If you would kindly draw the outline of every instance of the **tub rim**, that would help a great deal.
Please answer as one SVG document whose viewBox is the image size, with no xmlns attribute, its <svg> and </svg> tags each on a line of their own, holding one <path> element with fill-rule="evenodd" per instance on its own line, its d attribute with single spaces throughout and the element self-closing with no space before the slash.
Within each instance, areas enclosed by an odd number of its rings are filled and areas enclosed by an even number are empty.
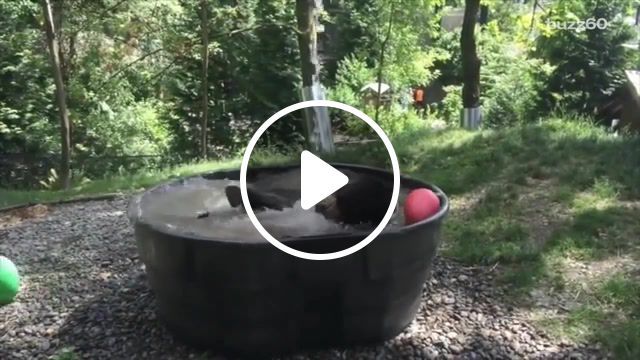
<svg viewBox="0 0 640 360">
<path fill-rule="evenodd" d="M 135 229 L 140 225 L 152 231 L 175 238 L 201 242 L 210 242 L 223 245 L 273 247 L 274 246 L 261 236 L 255 239 L 231 240 L 222 237 L 206 236 L 161 226 L 147 221 L 142 221 L 139 215 L 135 215 L 135 219 L 129 218 Z M 440 200 L 440 208 L 438 212 L 430 217 L 409 225 L 398 226 L 391 229 L 384 229 L 373 241 L 388 235 L 395 236 L 411 232 L 420 227 L 439 224 L 447 214 L 450 208 L 449 200 L 446 194 L 437 186 L 427 182 L 400 174 L 400 182 L 406 181 L 421 184 L 422 187 L 427 187 L 435 193 Z M 218 173 L 240 173 L 240 168 L 226 168 L 182 177 L 166 181 L 143 191 L 132 198 L 127 205 L 127 213 L 134 202 L 139 203 L 145 195 L 167 186 L 176 185 L 185 180 L 199 177 L 207 179 L 208 176 Z M 320 240 L 365 238 L 371 231 L 351 231 L 333 233 L 325 235 L 314 235 L 289 237 L 278 240 L 285 244 L 298 242 Z M 392 173 L 385 169 L 371 166 L 342 163 L 328 162 L 331 166 L 335 167 L 380 174 L 392 177 Z M 284 171 L 301 167 L 294 164 L 288 165 L 268 165 L 251 167 L 249 171 L 273 170 Z"/>
</svg>

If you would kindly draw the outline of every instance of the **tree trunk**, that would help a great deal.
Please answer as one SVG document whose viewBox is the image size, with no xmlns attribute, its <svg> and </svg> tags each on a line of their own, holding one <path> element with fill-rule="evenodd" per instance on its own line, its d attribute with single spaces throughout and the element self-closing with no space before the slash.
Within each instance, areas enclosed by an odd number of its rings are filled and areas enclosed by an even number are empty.
<svg viewBox="0 0 640 360">
<path fill-rule="evenodd" d="M 375 115 L 374 119 L 377 124 L 379 117 L 379 112 L 381 104 L 381 100 L 382 96 L 381 92 L 384 69 L 385 53 L 387 45 L 390 40 L 392 33 L 393 22 L 394 18 L 395 6 L 396 2 L 392 0 L 390 7 L 389 17 L 387 26 L 387 30 L 384 38 L 381 44 L 378 62 L 377 81 L 377 93 Z"/>
<path fill-rule="evenodd" d="M 317 54 L 313 53 L 317 51 L 317 37 L 314 14 L 315 4 L 315 0 L 296 0 L 296 13 L 298 29 L 299 30 L 298 37 L 300 53 L 302 76 L 302 83 L 303 87 L 307 87 L 311 86 L 315 83 L 319 82 L 319 67 L 317 61 Z"/>
<path fill-rule="evenodd" d="M 201 14 L 202 48 L 202 90 L 202 104 L 201 133 L 201 158 L 206 160 L 208 151 L 208 107 L 209 103 L 208 94 L 208 79 L 209 57 L 209 53 L 208 48 L 209 44 L 208 25 L 208 8 L 207 0 L 201 0 Z"/>
<path fill-rule="evenodd" d="M 56 98 L 60 120 L 61 146 L 60 182 L 63 189 L 68 189 L 70 186 L 70 151 L 71 153 L 69 122 L 63 78 L 61 66 L 59 46 L 54 25 L 54 18 L 52 12 L 51 5 L 49 0 L 42 0 L 42 4 L 44 15 L 44 22 L 47 41 L 56 90 Z"/>
<path fill-rule="evenodd" d="M 51 12 L 52 10 L 53 27 L 55 31 L 55 36 L 57 40 L 60 63 L 61 73 L 62 71 L 63 82 L 66 88 L 68 85 L 68 72 L 67 70 L 68 66 L 67 62 L 71 59 L 65 56 L 65 34 L 63 34 L 63 24 L 65 12 L 64 11 L 64 0 L 50 0 Z"/>
<path fill-rule="evenodd" d="M 463 106 L 466 108 L 474 108 L 479 106 L 480 102 L 479 93 L 480 95 L 480 68 L 481 64 L 477 54 L 475 36 L 476 18 L 479 8 L 480 0 L 466 0 L 461 39 L 462 64 L 463 68 Z"/>
</svg>

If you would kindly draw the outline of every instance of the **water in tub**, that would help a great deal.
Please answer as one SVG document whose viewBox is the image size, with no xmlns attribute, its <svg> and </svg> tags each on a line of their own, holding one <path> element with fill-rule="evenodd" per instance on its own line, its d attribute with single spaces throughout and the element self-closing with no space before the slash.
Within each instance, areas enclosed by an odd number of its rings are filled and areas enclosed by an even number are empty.
<svg viewBox="0 0 640 360">
<path fill-rule="evenodd" d="M 130 216 L 144 222 L 204 237 L 212 237 L 230 240 L 261 240 L 262 236 L 256 230 L 241 206 L 237 208 L 231 207 L 225 194 L 225 187 L 232 185 L 239 186 L 239 181 L 226 179 L 214 180 L 196 177 L 184 180 L 180 185 L 170 185 L 139 197 L 131 211 Z M 264 228 L 275 238 L 295 237 L 347 232 L 354 231 L 352 227 L 326 219 L 322 214 L 314 211 L 304 211 L 297 200 L 292 207 L 285 208 L 281 211 L 268 209 L 254 212 Z M 299 173 L 292 171 L 285 176 L 266 176 L 256 179 L 254 184 L 259 185 L 261 189 L 273 190 L 282 189 L 299 191 Z M 387 228 L 403 224 L 402 213 L 397 208 Z M 401 191 L 401 199 L 406 195 L 405 191 Z"/>
</svg>

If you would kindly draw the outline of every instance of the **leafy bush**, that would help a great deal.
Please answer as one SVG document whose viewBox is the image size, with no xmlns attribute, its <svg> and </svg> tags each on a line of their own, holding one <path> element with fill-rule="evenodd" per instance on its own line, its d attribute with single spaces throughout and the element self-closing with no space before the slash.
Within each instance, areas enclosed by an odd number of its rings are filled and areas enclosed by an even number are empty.
<svg viewBox="0 0 640 360">
<path fill-rule="evenodd" d="M 30 2 L 0 2 L 0 24 L 3 28 L 0 32 L 0 153 L 19 153 L 26 152 L 40 154 L 56 152 L 59 148 L 59 131 L 56 125 L 55 111 L 51 101 L 53 97 L 53 82 L 50 76 L 49 64 L 43 46 L 41 30 L 33 26 L 39 9 L 39 4 Z"/>
<path fill-rule="evenodd" d="M 491 21 L 477 34 L 479 55 L 482 62 L 481 73 L 481 97 L 483 112 L 483 124 L 488 127 L 510 125 L 536 120 L 540 114 L 540 93 L 544 88 L 544 84 L 551 69 L 541 60 L 529 57 L 533 46 L 527 38 L 528 29 L 527 16 L 515 11 L 511 12 L 506 10 L 518 8 L 510 5 L 501 5 L 499 7 L 498 19 Z M 441 75 L 438 80 L 445 85 L 446 96 L 431 115 L 450 124 L 458 124 L 462 108 L 461 93 L 462 80 L 459 36 L 460 30 L 450 32 L 442 31 L 436 39 L 434 45 L 442 48 L 449 56 L 441 59 L 436 63 Z"/>
<path fill-rule="evenodd" d="M 80 153 L 95 155 L 126 156 L 135 155 L 149 155 L 164 154 L 168 151 L 171 139 L 167 126 L 162 122 L 159 111 L 161 104 L 151 101 L 135 103 L 120 109 L 112 109 L 107 103 L 103 102 L 83 120 L 83 124 L 86 128 L 86 141 L 92 145 L 78 143 L 77 147 Z"/>
<path fill-rule="evenodd" d="M 380 127 L 384 130 L 387 135 L 394 137 L 404 133 L 408 133 L 417 131 L 425 127 L 425 120 L 418 116 L 414 111 L 401 109 L 401 107 L 396 105 L 387 110 L 381 112 L 379 122 Z"/>
<path fill-rule="evenodd" d="M 398 105 L 394 105 L 387 109 L 381 108 L 378 124 L 389 137 L 394 137 L 406 132 L 413 132 L 425 127 L 426 122 L 413 111 L 404 109 Z M 374 134 L 373 130 L 364 122 L 354 117 L 350 116 L 345 118 L 345 125 L 344 132 L 348 135 L 361 138 L 371 138 Z M 363 111 L 368 114 L 373 114 L 375 110 L 370 107 L 366 107 Z"/>
<path fill-rule="evenodd" d="M 540 22 L 541 35 L 538 40 L 537 54 L 550 64 L 555 66 L 546 88 L 545 106 L 549 109 L 564 108 L 586 114 L 591 114 L 625 82 L 624 71 L 629 62 L 629 53 L 622 45 L 633 38 L 632 31 L 629 25 L 625 24 L 621 15 L 629 8 L 630 2 L 626 0 L 599 1 L 595 0 L 573 1 L 565 0 L 552 3 L 550 9 L 545 13 Z M 580 21 L 595 21 L 595 19 L 606 19 L 608 24 L 605 28 L 585 29 L 554 29 L 550 24 L 554 22 L 559 24 Z"/>
<path fill-rule="evenodd" d="M 440 72 L 439 79 L 445 85 L 462 84 L 462 66 L 460 40 L 460 30 L 454 31 L 448 31 L 442 30 L 434 40 L 433 46 L 443 51 L 444 56 L 434 62 L 434 67 Z"/>
<path fill-rule="evenodd" d="M 414 127 L 424 125 L 424 120 L 420 119 L 414 112 L 408 109 L 408 98 L 410 94 L 410 87 L 419 84 L 427 84 L 439 76 L 439 72 L 433 68 L 436 62 L 449 56 L 441 49 L 434 48 L 427 52 L 420 49 L 416 46 L 404 44 L 405 45 L 392 48 L 390 57 L 403 55 L 407 57 L 401 62 L 390 62 L 385 67 L 383 73 L 383 82 L 391 86 L 391 106 L 380 110 L 379 125 L 391 136 Z M 365 105 L 359 92 L 362 87 L 369 83 L 376 83 L 377 77 L 377 67 L 368 66 L 366 62 L 352 54 L 340 62 L 336 74 L 336 85 L 328 90 L 328 95 L 330 99 L 361 108 Z M 345 116 L 344 112 L 334 112 L 333 120 L 336 125 L 348 134 L 362 136 L 370 131 L 368 127 L 360 121 L 355 121 Z M 368 109 L 368 114 L 374 114 L 376 109 Z"/>
<path fill-rule="evenodd" d="M 351 54 L 339 63 L 336 75 L 336 84 L 333 88 L 327 89 L 328 97 L 333 100 L 341 102 L 357 107 L 361 105 L 361 98 L 359 94 L 359 90 L 368 83 L 372 82 L 376 78 L 374 69 L 368 67 L 366 63 L 362 60 Z"/>
<path fill-rule="evenodd" d="M 483 67 L 481 73 L 481 85 L 483 93 L 483 124 L 488 127 L 497 127 L 534 121 L 540 116 L 541 95 L 552 68 L 541 60 L 529 56 L 531 43 L 523 42 L 517 42 L 514 37 L 518 34 L 509 34 L 502 31 L 496 22 L 490 22 L 479 37 L 481 56 L 483 60 Z"/>
<path fill-rule="evenodd" d="M 446 95 L 442 102 L 436 106 L 434 110 L 429 117 L 444 121 L 449 126 L 458 126 L 460 122 L 461 111 L 463 107 L 462 98 L 462 86 L 458 85 L 449 85 L 444 87 Z"/>
</svg>

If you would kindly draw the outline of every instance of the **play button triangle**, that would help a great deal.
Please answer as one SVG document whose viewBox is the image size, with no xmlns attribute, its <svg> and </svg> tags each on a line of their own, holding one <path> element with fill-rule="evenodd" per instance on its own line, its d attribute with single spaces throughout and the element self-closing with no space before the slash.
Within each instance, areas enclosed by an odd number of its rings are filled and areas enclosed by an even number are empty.
<svg viewBox="0 0 640 360">
<path fill-rule="evenodd" d="M 347 176 L 310 152 L 305 150 L 301 154 L 301 205 L 302 209 L 307 210 L 311 209 L 318 203 L 338 190 L 347 184 L 349 180 Z"/>
</svg>

